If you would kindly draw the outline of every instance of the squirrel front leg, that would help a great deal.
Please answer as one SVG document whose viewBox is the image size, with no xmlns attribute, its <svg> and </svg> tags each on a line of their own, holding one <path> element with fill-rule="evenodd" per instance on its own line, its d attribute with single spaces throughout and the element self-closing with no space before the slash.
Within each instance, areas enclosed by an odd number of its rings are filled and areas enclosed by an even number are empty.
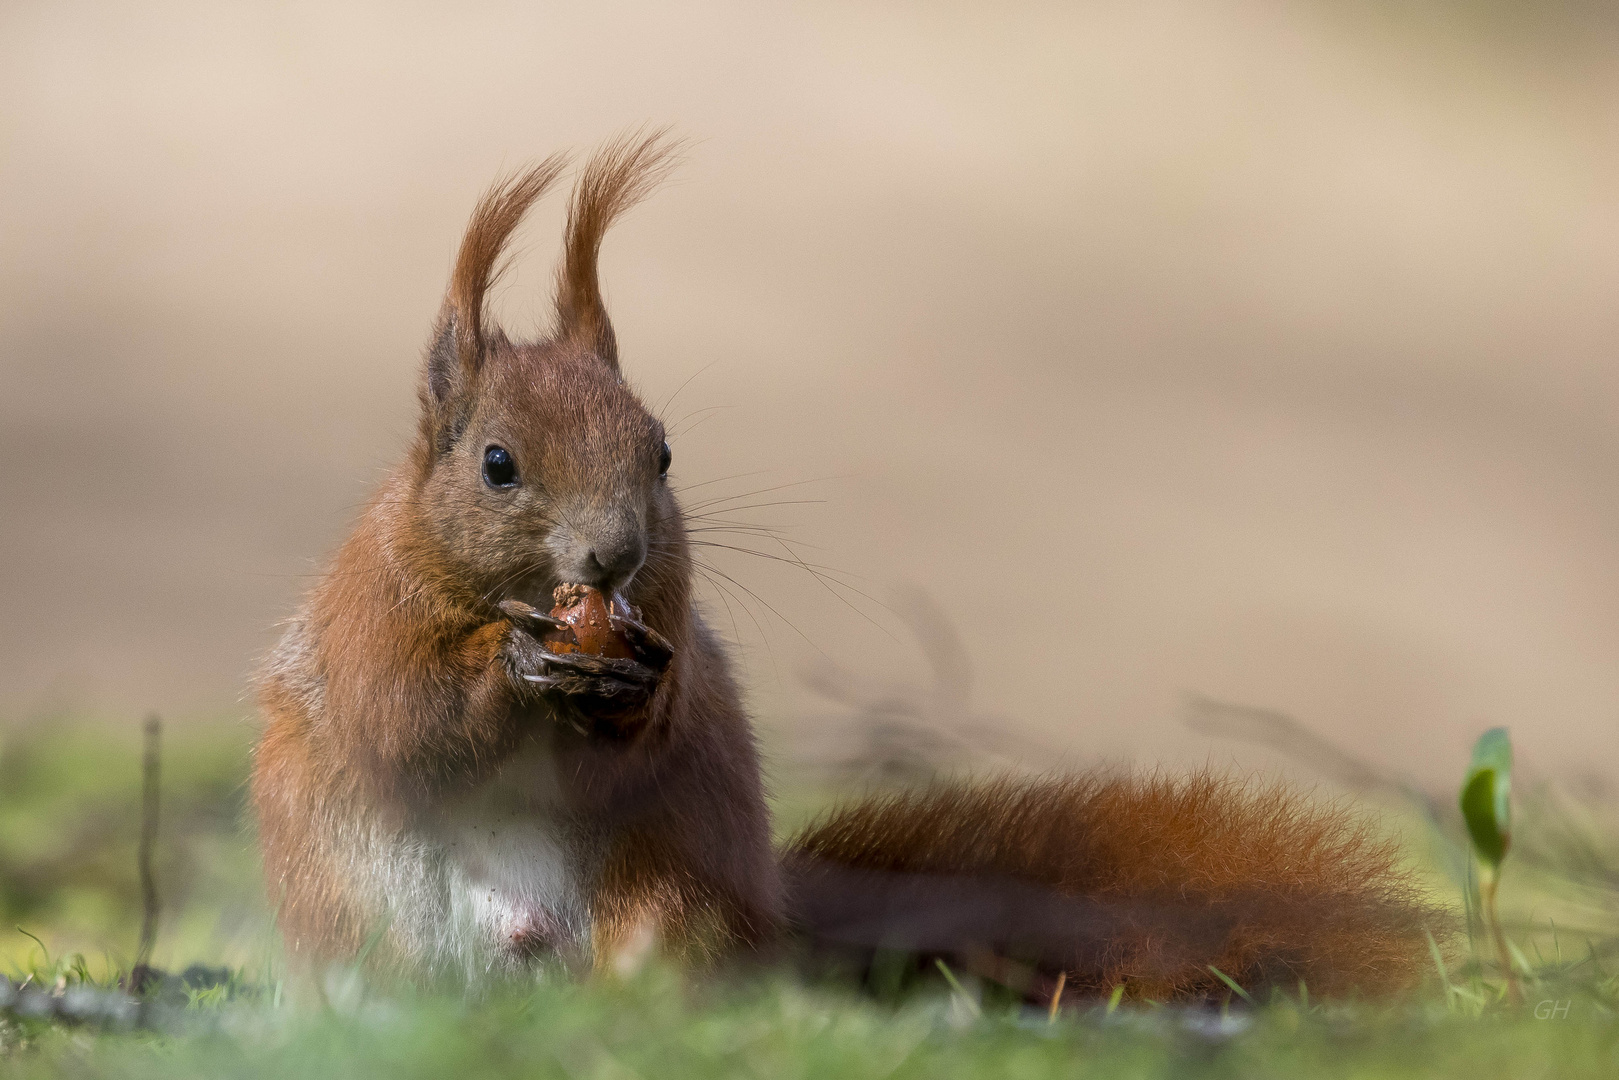
<svg viewBox="0 0 1619 1080">
<path fill-rule="evenodd" d="M 645 662 L 575 654 L 559 655 L 545 648 L 539 638 L 554 620 L 526 605 L 512 600 L 502 605 L 504 616 L 394 652 L 400 666 L 367 673 L 370 677 L 338 684 L 329 703 L 335 715 L 354 716 L 356 723 L 325 731 L 319 738 L 340 740 L 328 755 L 335 761 L 367 760 L 373 781 L 397 793 L 465 781 L 482 774 L 530 737 L 556 725 L 590 743 L 616 744 L 632 741 L 650 725 L 653 697 L 667 669 L 671 652 L 655 632 L 634 650 Z M 380 688 L 406 686 L 406 694 L 383 692 Z"/>
</svg>

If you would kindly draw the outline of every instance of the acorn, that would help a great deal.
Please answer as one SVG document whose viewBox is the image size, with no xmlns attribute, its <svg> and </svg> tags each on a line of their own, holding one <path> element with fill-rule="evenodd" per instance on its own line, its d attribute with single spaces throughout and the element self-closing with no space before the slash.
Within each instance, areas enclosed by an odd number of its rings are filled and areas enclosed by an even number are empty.
<svg viewBox="0 0 1619 1080">
<path fill-rule="evenodd" d="M 578 653 L 617 659 L 633 659 L 635 655 L 626 637 L 611 626 L 610 613 L 625 617 L 631 616 L 631 610 L 622 597 L 614 593 L 610 602 L 601 591 L 587 585 L 565 584 L 554 589 L 551 616 L 566 623 L 566 627 L 554 628 L 542 637 L 543 646 L 555 653 Z"/>
</svg>

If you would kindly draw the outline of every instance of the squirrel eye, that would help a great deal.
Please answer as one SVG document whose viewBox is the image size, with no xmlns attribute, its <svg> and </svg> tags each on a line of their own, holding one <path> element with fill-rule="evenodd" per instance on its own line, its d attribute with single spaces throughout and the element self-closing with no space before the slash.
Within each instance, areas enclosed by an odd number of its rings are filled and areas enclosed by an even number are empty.
<svg viewBox="0 0 1619 1080">
<path fill-rule="evenodd" d="M 662 445 L 659 458 L 659 466 L 658 473 L 660 477 L 666 476 L 672 461 L 672 452 L 666 440 Z"/>
<path fill-rule="evenodd" d="M 491 445 L 485 450 L 483 462 L 483 477 L 486 483 L 493 487 L 501 488 L 514 486 L 517 482 L 516 466 L 509 452 L 501 446 Z"/>
</svg>

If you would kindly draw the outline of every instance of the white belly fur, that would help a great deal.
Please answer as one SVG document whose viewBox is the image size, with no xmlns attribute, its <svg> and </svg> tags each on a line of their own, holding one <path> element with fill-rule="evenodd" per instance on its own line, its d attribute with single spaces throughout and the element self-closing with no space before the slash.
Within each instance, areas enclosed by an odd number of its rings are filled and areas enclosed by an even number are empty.
<svg viewBox="0 0 1619 1080">
<path fill-rule="evenodd" d="M 373 830 L 359 840 L 356 862 L 366 869 L 355 877 L 367 894 L 365 908 L 385 913 L 387 937 L 397 949 L 424 968 L 473 977 L 523 971 L 550 954 L 569 960 L 587 958 L 590 940 L 589 915 L 581 877 L 585 840 L 569 823 L 559 804 L 552 760 L 544 751 L 535 748 L 512 756 L 492 778 L 468 795 L 418 818 L 419 824 L 400 832 Z"/>
</svg>

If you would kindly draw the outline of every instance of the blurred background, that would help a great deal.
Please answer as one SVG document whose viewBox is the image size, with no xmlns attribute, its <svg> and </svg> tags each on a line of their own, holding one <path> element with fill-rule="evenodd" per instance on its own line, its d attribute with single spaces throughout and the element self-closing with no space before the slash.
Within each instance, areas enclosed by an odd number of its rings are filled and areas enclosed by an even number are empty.
<svg viewBox="0 0 1619 1080">
<path fill-rule="evenodd" d="M 608 237 L 602 270 L 628 373 L 674 428 L 675 476 L 687 499 L 750 530 L 711 538 L 761 553 L 709 548 L 708 611 L 736 647 L 775 768 L 936 751 L 1033 763 L 1215 764 L 1310 775 L 1299 757 L 1232 738 L 1246 713 L 1189 704 L 1201 698 L 1271 710 L 1420 785 L 1452 785 L 1479 730 L 1509 724 L 1525 767 L 1599 793 L 1619 775 L 1619 14 L 1582 0 L 703 4 L 9 3 L 0 8 L 0 722 L 12 745 L 67 716 L 117 723 L 130 751 L 95 766 L 136 784 L 134 727 L 148 710 L 241 750 L 254 732 L 248 676 L 413 429 L 417 365 L 466 215 L 492 177 L 563 146 L 583 150 L 637 123 L 670 123 L 695 141 L 677 179 Z M 543 325 L 561 216 L 555 197 L 530 222 L 497 310 L 514 334 Z M 5 779 L 46 792 L 113 781 L 92 769 L 54 780 L 14 755 Z"/>
</svg>

